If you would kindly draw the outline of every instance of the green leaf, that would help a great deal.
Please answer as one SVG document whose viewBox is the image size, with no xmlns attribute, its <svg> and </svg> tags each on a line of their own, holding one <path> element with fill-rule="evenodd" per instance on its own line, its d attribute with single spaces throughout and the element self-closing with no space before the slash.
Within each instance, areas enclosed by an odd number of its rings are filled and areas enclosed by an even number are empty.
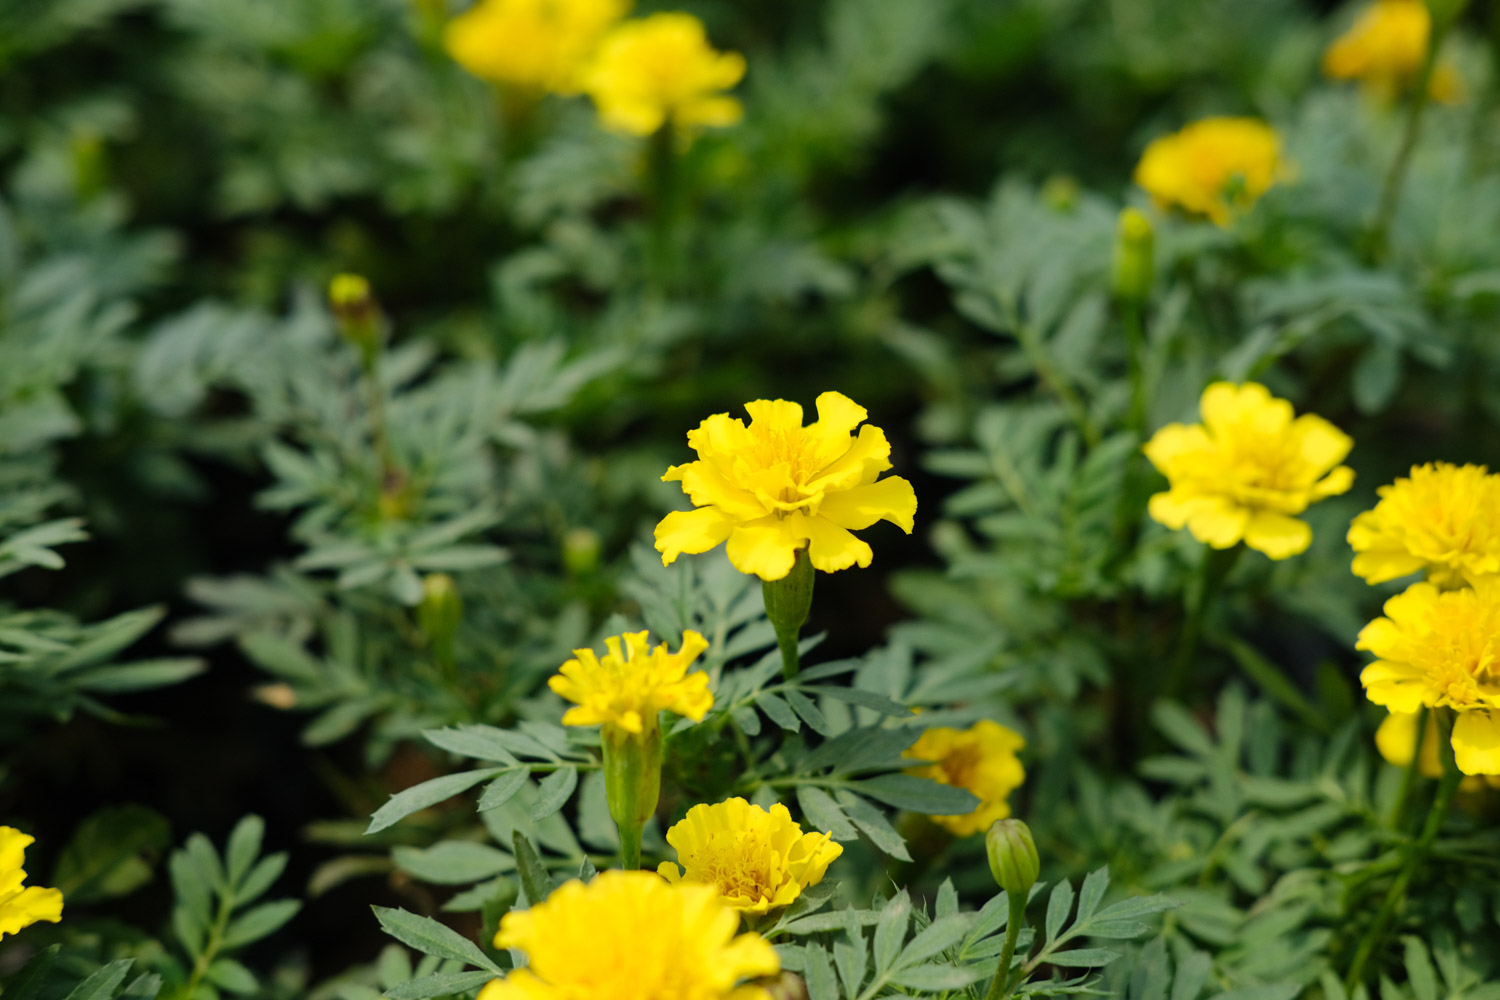
<svg viewBox="0 0 1500 1000">
<path fill-rule="evenodd" d="M 1050 895 L 1045 920 L 1045 939 L 1049 944 L 1057 939 L 1058 934 L 1067 920 L 1072 907 L 1073 891 L 1069 882 L 1065 879 L 1058 882 Z"/>
<path fill-rule="evenodd" d="M 900 967 L 914 966 L 946 950 L 961 941 L 975 922 L 977 913 L 957 913 L 937 919 L 917 934 L 902 952 L 900 958 Z"/>
<path fill-rule="evenodd" d="M 965 968 L 932 964 L 899 970 L 890 975 L 888 981 L 898 986 L 934 993 L 957 990 L 992 973 L 993 971 L 971 966 Z"/>
<path fill-rule="evenodd" d="M 231 993 L 242 994 L 253 994 L 259 990 L 259 984 L 255 976 L 244 966 L 233 959 L 221 957 L 213 962 L 206 971 L 206 977 L 209 981 Z"/>
<path fill-rule="evenodd" d="M 496 977 L 491 972 L 462 972 L 458 973 L 441 973 L 417 978 L 389 989 L 382 995 L 390 1000 L 425 1000 L 432 997 L 462 995 L 479 988 Z"/>
<path fill-rule="evenodd" d="M 910 900 L 907 892 L 904 888 L 883 907 L 874 937 L 874 954 L 876 974 L 883 975 L 889 970 L 898 954 L 906 932 L 911 910 Z"/>
<path fill-rule="evenodd" d="M 531 809 L 530 814 L 533 821 L 539 821 L 556 812 L 564 805 L 578 785 L 578 771 L 576 767 L 568 766 L 559 768 L 539 782 L 538 795 Z"/>
<path fill-rule="evenodd" d="M 822 789 L 811 785 L 797 786 L 796 797 L 807 824 L 821 831 L 831 832 L 833 839 L 841 841 L 858 839 L 858 832 L 831 796 Z"/>
<path fill-rule="evenodd" d="M 43 949 L 31 957 L 16 975 L 6 984 L 5 993 L 6 1000 L 35 1000 L 47 979 L 53 965 L 56 961 L 61 948 L 60 944 L 53 944 Z"/>
<path fill-rule="evenodd" d="M 1210 737 L 1187 710 L 1175 702 L 1163 700 L 1156 702 L 1151 711 L 1153 722 L 1166 738 L 1188 753 L 1203 757 L 1216 756 L 1216 749 Z"/>
<path fill-rule="evenodd" d="M 231 833 L 226 848 L 226 868 L 227 878 L 231 886 L 237 886 L 241 880 L 250 870 L 260 852 L 263 840 L 265 823 L 258 815 L 250 814 L 242 818 Z"/>
<path fill-rule="evenodd" d="M 372 910 L 386 933 L 421 953 L 458 961 L 485 969 L 496 975 L 502 974 L 501 969 L 472 941 L 437 921 L 398 909 L 373 906 Z"/>
<path fill-rule="evenodd" d="M 819 734 L 826 737 L 832 734 L 832 730 L 826 718 L 820 709 L 812 701 L 799 691 L 794 689 L 787 689 L 784 694 L 786 700 L 799 717 L 812 729 Z"/>
<path fill-rule="evenodd" d="M 1417 1000 L 1438 1000 L 1439 995 L 1437 978 L 1426 945 L 1417 936 L 1407 936 L 1404 940 L 1404 962 L 1408 977 L 1408 984 Z"/>
<path fill-rule="evenodd" d="M 302 906 L 300 900 L 288 899 L 274 901 L 258 905 L 238 916 L 231 922 L 222 940 L 222 946 L 226 949 L 237 948 L 265 937 L 276 931 L 294 916 Z"/>
<path fill-rule="evenodd" d="M 483 760 L 491 760 L 513 765 L 518 764 L 518 760 L 503 743 L 503 737 L 495 735 L 500 731 L 491 726 L 471 725 L 440 729 L 424 730 L 422 734 L 428 741 L 441 748 L 458 755 Z"/>
<path fill-rule="evenodd" d="M 854 790 L 894 807 L 931 815 L 962 815 L 973 811 L 980 801 L 966 789 L 941 784 L 927 779 L 905 774 L 884 774 L 852 783 Z"/>
<path fill-rule="evenodd" d="M 169 823 L 160 814 L 144 806 L 132 804 L 98 810 L 83 821 L 61 853 L 52 877 L 46 884 L 56 887 L 73 905 L 125 895 L 149 881 L 152 875 L 151 859 L 167 848 L 171 840 Z"/>
<path fill-rule="evenodd" d="M 410 815 L 462 792 L 475 785 L 500 773 L 503 768 L 485 768 L 457 773 L 430 780 L 404 790 L 394 795 L 372 815 L 370 823 L 365 831 L 367 835 L 384 830 Z"/>
<path fill-rule="evenodd" d="M 508 803 L 526 783 L 531 773 L 527 767 L 522 766 L 503 773 L 486 787 L 477 805 L 477 811 L 482 812 L 497 808 Z"/>
<path fill-rule="evenodd" d="M 94 972 L 75 987 L 64 1000 L 109 1000 L 123 981 L 134 961 L 131 957 L 113 961 Z"/>
<path fill-rule="evenodd" d="M 261 859 L 243 880 L 235 892 L 235 900 L 238 905 L 244 905 L 252 902 L 267 891 L 285 869 L 288 859 L 287 852 L 278 852 Z"/>
<path fill-rule="evenodd" d="M 1098 948 L 1090 948 L 1047 953 L 1046 961 L 1050 964 L 1062 967 L 1081 968 L 1090 968 L 1101 967 L 1118 958 L 1119 953 L 1106 949 Z"/>
<path fill-rule="evenodd" d="M 1108 888 L 1110 879 L 1108 870 L 1106 866 L 1089 874 L 1085 879 L 1079 892 L 1075 922 L 1081 927 L 1086 924 L 1093 915 Z"/>
<path fill-rule="evenodd" d="M 72 682 L 78 687 L 95 693 L 114 694 L 146 690 L 173 685 L 204 672 L 207 666 L 205 661 L 195 658 L 162 658 L 125 664 L 114 664 L 95 668 L 75 674 Z"/>
<path fill-rule="evenodd" d="M 805 946 L 804 970 L 809 1000 L 840 1000 L 833 969 L 830 963 L 828 952 L 818 944 L 810 942 Z"/>
<path fill-rule="evenodd" d="M 534 845 L 521 831 L 517 830 L 513 837 L 513 850 L 519 877 L 529 905 L 535 905 L 546 899 L 555 887 L 555 882 L 545 867 Z"/>
<path fill-rule="evenodd" d="M 784 700 L 775 694 L 765 693 L 757 699 L 756 704 L 768 717 L 782 729 L 795 732 L 800 730 L 801 724 L 796 715 Z"/>
<path fill-rule="evenodd" d="M 392 852 L 392 859 L 399 868 L 420 879 L 435 884 L 454 885 L 480 881 L 515 869 L 514 859 L 508 854 L 488 844 L 466 841 L 444 841 L 425 849 L 398 845 Z"/>
<path fill-rule="evenodd" d="M 836 789 L 835 794 L 836 801 L 856 827 L 880 850 L 899 861 L 911 861 L 904 839 L 877 808 L 861 797 L 845 789 Z"/>
</svg>

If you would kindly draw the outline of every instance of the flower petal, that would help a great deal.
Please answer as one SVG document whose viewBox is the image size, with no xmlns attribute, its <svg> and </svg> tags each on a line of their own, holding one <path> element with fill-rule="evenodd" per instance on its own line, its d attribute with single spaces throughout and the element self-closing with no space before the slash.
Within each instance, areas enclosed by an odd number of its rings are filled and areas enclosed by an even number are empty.
<svg viewBox="0 0 1500 1000">
<path fill-rule="evenodd" d="M 731 563 L 741 572 L 756 575 L 767 581 L 777 580 L 786 576 L 795 561 L 795 554 L 803 539 L 791 530 L 792 518 L 779 518 L 772 516 L 736 526 L 729 535 L 726 550 Z"/>
<path fill-rule="evenodd" d="M 801 516 L 797 518 L 796 530 L 809 540 L 808 554 L 814 568 L 824 572 L 833 572 L 845 569 L 857 563 L 862 568 L 869 566 L 874 556 L 870 546 L 834 522 L 825 518 Z"/>
<path fill-rule="evenodd" d="M 1472 710 L 1458 713 L 1451 739 L 1458 769 L 1467 775 L 1500 775 L 1500 714 L 1490 711 Z"/>
<path fill-rule="evenodd" d="M 655 547 L 662 555 L 664 565 L 670 565 L 681 553 L 696 554 L 708 551 L 727 539 L 734 529 L 735 522 L 715 507 L 704 507 L 689 511 L 670 512 L 655 528 Z"/>
<path fill-rule="evenodd" d="M 1289 558 L 1306 550 L 1312 539 L 1311 529 L 1304 521 L 1281 514 L 1261 510 L 1251 518 L 1245 529 L 1245 542 L 1247 546 L 1263 553 L 1274 560 Z"/>
<path fill-rule="evenodd" d="M 841 527 L 852 530 L 864 529 L 883 519 L 895 524 L 908 534 L 912 532 L 917 502 L 912 485 L 905 478 L 893 476 L 876 482 L 825 495 L 818 514 Z"/>
</svg>

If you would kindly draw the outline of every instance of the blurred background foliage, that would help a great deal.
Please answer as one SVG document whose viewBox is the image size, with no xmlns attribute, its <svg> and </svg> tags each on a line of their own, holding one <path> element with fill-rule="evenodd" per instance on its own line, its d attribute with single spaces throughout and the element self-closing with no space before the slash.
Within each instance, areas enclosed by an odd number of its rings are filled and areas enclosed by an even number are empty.
<svg viewBox="0 0 1500 1000">
<path fill-rule="evenodd" d="M 585 99 L 509 101 L 446 57 L 439 30 L 459 0 L 0 0 L 0 734 L 0 813 L 41 831 L 38 871 L 67 872 L 67 834 L 126 843 L 97 923 L 55 933 L 88 937 L 102 960 L 151 950 L 123 922 L 165 922 L 167 879 L 135 893 L 170 844 L 201 828 L 253 860 L 262 834 L 234 822 L 260 812 L 307 908 L 265 991 L 290 997 L 339 974 L 326 996 L 366 996 L 412 977 L 404 952 L 346 974 L 380 950 L 370 899 L 435 912 L 472 871 L 469 913 L 505 896 L 494 857 L 445 870 L 433 842 L 485 836 L 462 808 L 363 839 L 367 818 L 391 793 L 455 767 L 420 734 L 462 724 L 550 726 L 557 713 L 542 684 L 573 648 L 640 621 L 672 640 L 687 626 L 725 642 L 711 668 L 760 655 L 772 640 L 752 591 L 715 561 L 663 570 L 642 539 L 675 496 L 658 478 L 701 418 L 761 396 L 803 401 L 835 387 L 869 408 L 922 502 L 912 538 L 877 529 L 873 569 L 822 577 L 810 631 L 827 633 L 819 658 L 849 658 L 860 687 L 949 722 L 994 714 L 1027 733 L 1029 780 L 1019 795 L 1054 874 L 1080 876 L 1106 860 L 1136 890 L 1192 889 L 1173 938 L 1138 955 L 1132 995 L 1146 996 L 1209 947 L 1223 988 L 1316 980 L 1362 896 L 1346 866 L 1387 849 L 1367 822 L 1395 792 L 1372 750 L 1351 641 L 1379 598 L 1348 572 L 1344 526 L 1413 461 L 1487 461 L 1500 428 L 1500 118 L 1494 69 L 1500 4 L 1476 2 L 1449 43 L 1464 99 L 1431 109 L 1384 247 L 1367 239 L 1404 110 L 1320 75 L 1320 55 L 1357 7 L 1300 0 L 705 0 L 672 5 L 703 17 L 715 46 L 747 55 L 743 123 L 700 135 L 678 161 L 676 220 L 664 255 L 656 247 L 644 144 L 600 129 Z M 1190 416 L 1209 378 L 1258 379 L 1353 435 L 1356 489 L 1313 510 L 1314 550 L 1289 562 L 1244 559 L 1180 706 L 1155 704 L 1198 548 L 1141 517 L 1155 482 L 1129 423 L 1125 340 L 1109 277 L 1119 208 L 1147 202 L 1129 179 L 1145 143 L 1198 117 L 1257 114 L 1280 129 L 1296 173 L 1229 230 L 1159 214 L 1146 335 L 1147 429 Z M 736 676 L 724 713 L 835 737 L 881 714 L 820 690 L 777 690 L 766 671 Z M 1450 982 L 1493 975 L 1494 950 L 1455 958 L 1452 941 L 1496 925 L 1492 872 L 1392 974 L 1404 981 L 1434 952 Z M 340 271 L 370 278 L 389 340 L 375 368 L 341 337 L 323 292 Z M 978 845 L 951 842 L 912 863 L 913 888 L 983 890 Z M 889 854 L 904 840 L 868 800 L 802 804 Z M 463 608 L 455 636 L 439 640 L 423 609 L 434 573 L 453 580 Z M 596 789 L 585 776 L 574 816 L 590 850 L 609 849 Z M 531 831 L 559 868 L 586 853 L 565 823 Z M 703 796 L 730 788 L 729 762 L 710 760 L 678 785 Z M 482 814 L 497 844 L 533 819 Z M 1460 881 L 1457 864 L 1432 889 L 1433 900 Z M 203 839 L 182 849 L 210 868 Z"/>
</svg>

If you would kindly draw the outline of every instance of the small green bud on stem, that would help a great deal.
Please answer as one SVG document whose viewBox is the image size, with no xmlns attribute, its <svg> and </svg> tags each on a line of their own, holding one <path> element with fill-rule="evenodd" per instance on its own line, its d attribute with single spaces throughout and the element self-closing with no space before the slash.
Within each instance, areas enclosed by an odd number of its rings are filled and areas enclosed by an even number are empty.
<svg viewBox="0 0 1500 1000">
<path fill-rule="evenodd" d="M 1154 230 L 1146 214 L 1133 207 L 1127 207 L 1121 212 L 1117 229 L 1113 261 L 1113 291 L 1120 300 L 1132 303 L 1142 303 L 1148 298 L 1154 279 Z"/>
<path fill-rule="evenodd" d="M 786 680 L 795 677 L 799 669 L 798 638 L 810 612 L 814 582 L 814 571 L 805 547 L 798 551 L 793 567 L 786 576 L 778 580 L 763 581 L 763 598 L 768 617 L 775 631 L 783 662 L 783 672 Z"/>
<path fill-rule="evenodd" d="M 463 616 L 463 604 L 453 579 L 445 573 L 432 573 L 423 578 L 423 598 L 418 607 L 418 623 L 443 671 L 452 674 L 454 662 L 453 648 L 455 635 Z"/>
<path fill-rule="evenodd" d="M 655 718 L 646 721 L 643 733 L 636 734 L 614 725 L 604 725 L 602 735 L 603 764 L 608 808 L 620 834 L 622 869 L 633 870 L 640 868 L 642 830 L 654 813 L 659 799 L 662 755 L 662 734 Z"/>
<path fill-rule="evenodd" d="M 997 883 L 1008 897 L 1009 914 L 1004 945 L 986 1000 L 999 1000 L 1010 995 L 1009 979 L 1017 941 L 1024 922 L 1024 913 L 1029 894 L 1039 875 L 1040 861 L 1029 827 L 1022 821 L 1012 818 L 996 821 L 986 834 L 986 845 L 991 871 Z"/>
</svg>

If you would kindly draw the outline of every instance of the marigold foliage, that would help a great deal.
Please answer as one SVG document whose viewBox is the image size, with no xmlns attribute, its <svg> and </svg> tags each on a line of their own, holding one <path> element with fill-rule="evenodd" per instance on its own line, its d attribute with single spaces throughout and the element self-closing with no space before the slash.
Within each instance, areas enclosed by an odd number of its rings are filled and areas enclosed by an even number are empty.
<svg viewBox="0 0 1500 1000">
<path fill-rule="evenodd" d="M 763 988 L 740 984 L 742 980 L 778 973 L 781 964 L 771 945 L 755 933 L 736 935 L 739 914 L 723 904 L 712 886 L 668 883 L 651 872 L 605 871 L 588 884 L 575 880 L 558 887 L 547 899 L 528 910 L 512 910 L 503 917 L 494 946 L 524 950 L 530 965 L 484 986 L 479 1000 L 767 1000 Z"/>
<path fill-rule="evenodd" d="M 742 572 L 774 581 L 789 573 L 799 548 L 806 546 L 812 565 L 826 573 L 872 563 L 872 548 L 850 533 L 886 519 L 910 534 L 917 503 L 911 483 L 901 477 L 876 478 L 890 467 L 890 446 L 880 428 L 866 425 L 853 434 L 868 412 L 838 392 L 824 392 L 816 400 L 819 420 L 804 428 L 802 406 L 783 400 L 757 400 L 746 404 L 750 425 L 725 413 L 711 415 L 687 436 L 699 459 L 669 469 L 662 480 L 679 482 L 697 510 L 669 513 L 655 528 L 656 547 L 668 565 L 683 553 L 704 553 L 724 541 L 731 563 Z"/>
<path fill-rule="evenodd" d="M 576 704 L 563 715 L 562 724 L 575 726 L 602 725 L 637 735 L 656 725 L 658 713 L 665 709 L 697 721 L 713 706 L 713 694 L 708 688 L 709 676 L 701 671 L 688 672 L 691 665 L 709 645 L 701 634 L 687 629 L 678 653 L 670 653 L 665 642 L 651 648 L 646 630 L 606 639 L 607 653 L 601 659 L 590 649 L 575 649 L 575 659 L 567 661 L 549 681 L 549 687 L 560 696 Z"/>
<path fill-rule="evenodd" d="M 1222 382 L 1209 385 L 1200 399 L 1201 425 L 1170 424 L 1160 429 L 1144 447 L 1145 454 L 1169 482 L 1169 489 L 1150 498 L 1149 511 L 1154 519 L 1172 529 L 1188 528 L 1195 538 L 1215 548 L 1228 548 L 1240 542 L 1276 560 L 1303 552 L 1311 542 L 1311 528 L 1296 517 L 1314 502 L 1347 491 L 1353 483 L 1353 469 L 1339 464 L 1353 447 L 1351 438 L 1316 414 L 1294 418 L 1292 406 L 1255 382 L 1237 385 Z"/>
<path fill-rule="evenodd" d="M 1220 226 L 1226 226 L 1236 214 L 1247 210 L 1288 172 L 1278 133 L 1263 121 L 1251 118 L 1213 117 L 1190 124 L 1176 133 L 1155 139 L 1147 147 L 1135 170 L 1134 181 L 1164 207 L 1176 207 L 1189 213 L 1205 216 Z"/>
<path fill-rule="evenodd" d="M 629 0 L 482 0 L 446 27 L 445 44 L 451 56 L 469 72 L 489 81 L 534 90 L 568 94 L 579 93 L 581 73 L 607 31 L 629 11 Z"/>
<path fill-rule="evenodd" d="M 595 102 L 605 127 L 628 134 L 649 135 L 668 123 L 685 130 L 706 126 L 721 127 L 739 122 L 743 112 L 738 100 L 721 93 L 739 83 L 747 66 L 740 53 L 715 51 L 709 44 L 703 24 L 696 17 L 681 13 L 661 13 L 619 25 L 605 38 L 584 76 L 583 87 Z"/>
<path fill-rule="evenodd" d="M 1378 0 L 1363 10 L 1349 30 L 1331 43 L 1324 52 L 1323 71 L 1333 79 L 1362 81 L 1377 96 L 1391 98 L 1410 88 L 1422 67 L 1431 36 L 1431 15 L 1425 0 Z M 1458 99 L 1462 90 L 1459 77 L 1451 65 L 1440 63 L 1435 68 L 1429 85 L 1431 95 L 1438 100 L 1450 102 Z"/>
<path fill-rule="evenodd" d="M 1500 478 L 1483 466 L 1434 463 L 1412 468 L 1410 478 L 1401 478 L 1377 491 L 1381 499 L 1374 508 L 1355 517 L 1347 537 L 1356 554 L 1351 570 L 1372 585 L 1424 570 L 1430 582 L 1448 589 L 1500 572 Z"/>
<path fill-rule="evenodd" d="M 34 838 L 12 827 L 0 826 L 0 935 L 13 934 L 34 923 L 44 921 L 56 923 L 60 921 L 63 905 L 63 895 L 58 889 L 22 885 L 27 877 L 23 867 L 25 849 L 34 842 Z"/>
<path fill-rule="evenodd" d="M 713 885 L 724 903 L 737 910 L 758 914 L 793 903 L 805 888 L 822 880 L 830 864 L 842 854 L 842 846 L 832 841 L 830 833 L 803 832 L 782 803 L 774 804 L 769 811 L 736 797 L 714 805 L 698 804 L 667 832 L 667 843 L 676 850 L 680 865 L 664 861 L 657 870 L 669 881 Z"/>
<path fill-rule="evenodd" d="M 1418 583 L 1386 602 L 1383 617 L 1373 620 L 1360 632 L 1356 646 L 1377 658 L 1360 673 L 1368 699 L 1395 712 L 1413 713 L 1424 707 L 1450 707 L 1458 712 L 1451 739 L 1459 769 L 1466 774 L 1500 774 L 1500 690 L 1500 580 L 1479 580 L 1472 589 L 1444 591 L 1429 583 Z"/>
<path fill-rule="evenodd" d="M 994 822 L 1010 815 L 1008 795 L 1023 783 L 1026 773 L 1016 753 L 1025 747 L 1025 740 L 1011 729 L 991 720 L 980 720 L 967 730 L 939 727 L 928 729 L 903 755 L 907 757 L 932 762 L 924 766 L 909 769 L 909 773 L 944 784 L 967 789 L 980 799 L 980 803 L 973 812 L 961 815 L 933 816 L 933 820 L 960 837 L 987 830 Z"/>
</svg>

